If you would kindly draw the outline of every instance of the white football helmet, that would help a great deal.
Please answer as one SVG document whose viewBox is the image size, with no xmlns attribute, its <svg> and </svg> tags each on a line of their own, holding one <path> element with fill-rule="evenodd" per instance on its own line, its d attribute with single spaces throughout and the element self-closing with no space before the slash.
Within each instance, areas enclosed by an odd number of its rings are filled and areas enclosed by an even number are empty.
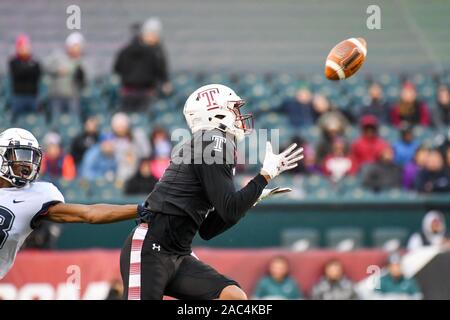
<svg viewBox="0 0 450 320">
<path fill-rule="evenodd" d="M 201 87 L 193 92 L 186 101 L 183 112 L 189 127 L 193 133 L 199 130 L 206 130 L 216 128 L 234 135 L 238 141 L 242 140 L 246 134 L 249 134 L 253 128 L 253 116 L 250 114 L 241 115 L 240 108 L 246 103 L 232 89 L 226 86 L 218 84 L 210 84 Z"/>
<path fill-rule="evenodd" d="M 9 182 L 16 187 L 23 187 L 29 182 L 33 182 L 38 176 L 41 164 L 42 154 L 37 140 L 30 131 L 18 128 L 10 128 L 0 133 L 0 178 Z"/>
</svg>

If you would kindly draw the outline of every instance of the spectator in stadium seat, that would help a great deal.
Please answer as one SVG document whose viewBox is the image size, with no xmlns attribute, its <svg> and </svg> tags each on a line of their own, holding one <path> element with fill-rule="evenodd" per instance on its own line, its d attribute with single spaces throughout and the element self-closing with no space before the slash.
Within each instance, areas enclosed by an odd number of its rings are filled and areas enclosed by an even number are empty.
<svg viewBox="0 0 450 320">
<path fill-rule="evenodd" d="M 104 135 L 98 143 L 87 150 L 83 158 L 81 166 L 81 177 L 90 181 L 98 179 L 105 179 L 112 182 L 116 176 L 117 166 L 117 162 L 115 157 L 114 142 L 113 143 L 114 137 L 111 135 Z"/>
<path fill-rule="evenodd" d="M 338 119 L 343 123 L 346 128 L 348 124 L 348 120 L 343 113 L 338 110 L 330 101 L 326 96 L 320 93 L 315 93 L 312 100 L 313 114 L 315 123 L 320 125 L 318 122 L 320 118 L 324 115 L 329 113 L 333 113 L 333 117 Z M 322 120 L 323 123 L 326 120 Z"/>
<path fill-rule="evenodd" d="M 171 94 L 172 88 L 169 79 L 166 54 L 160 37 L 162 26 L 159 18 L 149 18 L 141 27 L 141 33 L 139 38 L 134 37 L 128 45 L 119 51 L 114 64 L 114 73 L 120 77 L 122 102 L 121 108 L 125 111 L 141 111 L 146 109 L 149 105 L 153 97 L 157 96 L 159 91 L 166 95 Z"/>
<path fill-rule="evenodd" d="M 314 147 L 310 145 L 307 141 L 300 136 L 294 136 L 286 147 L 295 143 L 300 146 L 304 149 L 303 155 L 304 153 L 304 160 L 299 163 L 297 167 L 289 171 L 288 174 L 302 174 L 306 175 L 313 174 L 320 174 L 320 168 L 317 166 Z"/>
<path fill-rule="evenodd" d="M 137 170 L 140 159 L 148 158 L 150 154 L 150 145 L 146 134 L 141 128 L 131 129 L 129 116 L 122 112 L 120 112 L 113 115 L 111 121 L 111 125 L 115 156 L 117 163 L 117 167 L 116 178 L 119 183 L 124 182 L 134 175 Z"/>
<path fill-rule="evenodd" d="M 449 171 L 445 166 L 443 157 L 439 150 L 434 149 L 429 151 L 426 158 L 424 167 L 419 173 L 416 182 L 416 190 L 425 193 L 450 192 L 450 176 Z"/>
<path fill-rule="evenodd" d="M 364 115 L 360 120 L 361 136 L 352 143 L 351 148 L 351 155 L 355 169 L 357 172 L 363 165 L 367 164 L 372 163 L 379 159 L 382 152 L 389 144 L 383 139 L 378 135 L 378 121 L 376 117 L 372 115 Z"/>
<path fill-rule="evenodd" d="M 125 194 L 130 195 L 148 194 L 152 191 L 154 186 L 158 181 L 156 177 L 152 175 L 151 165 L 151 161 L 149 159 L 145 159 L 140 162 L 138 171 L 136 172 L 134 176 L 129 179 L 125 184 L 125 189 L 124 187 Z"/>
<path fill-rule="evenodd" d="M 76 176 L 76 167 L 73 158 L 70 154 L 66 154 L 63 150 L 61 146 L 61 138 L 58 133 L 52 132 L 48 132 L 43 139 L 44 143 L 44 149 L 41 166 L 40 174 L 43 178 L 47 180 L 54 181 L 57 179 L 62 178 L 68 181 L 73 180 Z"/>
<path fill-rule="evenodd" d="M 321 164 L 326 155 L 332 150 L 332 146 L 334 142 L 338 139 L 342 140 L 346 143 L 346 131 L 349 125 L 349 124 L 345 117 L 337 110 L 331 110 L 327 112 L 322 114 L 318 120 L 317 124 L 320 130 L 320 138 L 317 144 L 316 149 L 316 159 L 317 163 Z"/>
<path fill-rule="evenodd" d="M 312 102 L 312 95 L 310 90 L 306 86 L 301 86 L 296 92 L 295 98 L 286 99 L 280 106 L 280 111 L 287 115 L 292 126 L 298 128 L 310 127 L 314 125 L 315 120 Z"/>
<path fill-rule="evenodd" d="M 447 132 L 437 131 L 435 136 L 433 140 L 433 144 L 441 153 L 444 157 L 446 155 L 447 151 L 450 147 L 450 129 L 449 129 L 445 131 Z"/>
<path fill-rule="evenodd" d="M 445 217 L 442 212 L 435 210 L 430 210 L 424 217 L 422 221 L 422 230 L 419 232 L 413 234 L 410 238 L 407 245 L 408 250 L 414 250 L 428 246 L 441 246 L 450 249 L 450 241 L 446 233 L 446 224 Z"/>
<path fill-rule="evenodd" d="M 399 127 L 403 122 L 407 122 L 413 126 L 418 125 L 426 127 L 430 126 L 431 122 L 429 110 L 427 105 L 417 99 L 417 94 L 415 86 L 411 82 L 406 82 L 401 89 L 400 98 L 399 102 L 395 105 L 393 107 L 391 111 L 391 122 L 394 126 Z"/>
<path fill-rule="evenodd" d="M 311 297 L 315 300 L 344 300 L 357 299 L 357 295 L 354 289 L 352 281 L 345 276 L 344 269 L 341 261 L 336 259 L 332 259 L 325 264 L 323 277 L 319 281 L 312 289 Z"/>
<path fill-rule="evenodd" d="M 400 138 L 401 139 L 393 143 L 393 148 L 395 156 L 394 160 L 397 165 L 403 166 L 408 163 L 412 160 L 416 151 L 420 144 L 417 140 L 414 139 L 413 128 L 409 124 L 405 123 L 399 128 Z"/>
<path fill-rule="evenodd" d="M 402 168 L 394 162 L 394 156 L 392 148 L 387 145 L 380 155 L 380 157 L 375 163 L 369 164 L 366 170 L 362 179 L 363 186 L 375 192 L 378 192 L 395 188 L 400 188 L 402 180 Z"/>
<path fill-rule="evenodd" d="M 85 41 L 83 35 L 78 32 L 73 32 L 66 38 L 65 45 L 65 52 L 56 52 L 52 54 L 46 62 L 46 72 L 49 78 L 49 105 L 50 117 L 54 123 L 58 120 L 61 113 L 70 111 L 72 116 L 77 117 L 81 117 L 80 102 L 80 97 L 86 82 L 86 68 L 83 63 L 83 58 L 82 58 Z"/>
<path fill-rule="evenodd" d="M 440 85 L 438 89 L 437 94 L 436 104 L 432 112 L 433 116 L 433 120 L 434 124 L 439 127 L 450 126 L 450 95 L 449 88 L 445 85 Z"/>
<path fill-rule="evenodd" d="M 406 164 L 403 169 L 403 175 L 402 182 L 403 188 L 407 190 L 411 190 L 415 188 L 416 182 L 417 177 L 419 172 L 424 168 L 427 157 L 429 150 L 426 146 L 420 146 L 416 151 L 414 156 L 412 160 Z"/>
<path fill-rule="evenodd" d="M 73 139 L 71 146 L 71 154 L 73 157 L 77 166 L 80 165 L 84 155 L 87 150 L 94 145 L 99 141 L 98 122 L 97 117 L 93 116 L 87 119 L 84 124 L 84 130 L 78 135 Z"/>
<path fill-rule="evenodd" d="M 156 127 L 152 132 L 150 138 L 150 143 L 152 151 L 152 158 L 170 158 L 172 147 L 167 131 L 160 127 Z"/>
<path fill-rule="evenodd" d="M 38 108 L 38 94 L 41 75 L 41 68 L 39 62 L 32 56 L 31 43 L 27 35 L 22 34 L 17 37 L 15 47 L 15 56 L 9 60 L 9 73 L 11 81 L 11 87 L 12 93 L 11 97 L 12 123 L 16 121 L 19 116 L 24 115 L 30 112 L 36 112 Z"/>
<path fill-rule="evenodd" d="M 422 295 L 421 290 L 416 281 L 412 278 L 407 278 L 404 276 L 401 264 L 401 256 L 395 253 L 390 256 L 388 260 L 387 268 L 388 272 L 380 278 L 379 288 L 375 288 L 376 297 L 380 299 L 421 299 Z"/>
<path fill-rule="evenodd" d="M 259 281 L 253 294 L 255 299 L 302 299 L 303 297 L 302 293 L 296 281 L 290 276 L 289 263 L 287 259 L 283 256 L 277 256 L 270 260 L 268 270 L 268 275 L 264 277 Z"/>
<path fill-rule="evenodd" d="M 158 127 L 153 130 L 150 139 L 152 154 L 150 164 L 151 174 L 158 179 L 160 179 L 164 173 L 165 169 L 169 166 L 172 147 L 168 134 L 164 129 Z"/>
<path fill-rule="evenodd" d="M 368 95 L 367 100 L 368 100 L 360 110 L 359 117 L 360 118 L 366 115 L 372 115 L 376 117 L 380 123 L 385 124 L 391 123 L 389 118 L 390 106 L 388 102 L 384 100 L 383 94 L 383 90 L 380 83 L 372 82 L 368 89 Z"/>
<path fill-rule="evenodd" d="M 349 155 L 345 142 L 341 139 L 336 139 L 333 144 L 331 153 L 326 156 L 323 162 L 322 170 L 325 175 L 330 176 L 332 181 L 337 182 L 347 175 L 354 173 L 354 167 L 352 161 L 352 159 Z"/>
</svg>

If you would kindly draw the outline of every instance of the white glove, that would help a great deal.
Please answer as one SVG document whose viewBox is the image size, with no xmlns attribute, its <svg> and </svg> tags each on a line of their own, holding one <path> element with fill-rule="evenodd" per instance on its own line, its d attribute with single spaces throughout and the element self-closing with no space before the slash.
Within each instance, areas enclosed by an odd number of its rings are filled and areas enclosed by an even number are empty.
<svg viewBox="0 0 450 320">
<path fill-rule="evenodd" d="M 267 141 L 266 148 L 265 158 L 264 160 L 262 170 L 269 175 L 271 179 L 277 176 L 284 171 L 289 170 L 295 168 L 298 164 L 297 162 L 303 159 L 303 148 L 294 149 L 298 146 L 295 143 L 290 146 L 283 152 L 277 155 L 273 153 L 271 143 Z"/>
<path fill-rule="evenodd" d="M 258 203 L 264 199 L 272 196 L 276 194 L 280 194 L 290 192 L 293 190 L 290 188 L 286 188 L 276 187 L 271 189 L 269 188 L 265 188 L 262 192 L 260 196 L 253 206 L 254 206 Z"/>
</svg>

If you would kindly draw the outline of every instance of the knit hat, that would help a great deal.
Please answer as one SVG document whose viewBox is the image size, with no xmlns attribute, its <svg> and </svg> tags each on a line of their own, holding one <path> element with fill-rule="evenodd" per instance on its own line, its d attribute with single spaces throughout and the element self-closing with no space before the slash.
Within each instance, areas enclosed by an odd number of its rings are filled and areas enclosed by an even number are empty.
<svg viewBox="0 0 450 320">
<path fill-rule="evenodd" d="M 162 24 L 159 18 L 155 17 L 151 17 L 145 21 L 141 28 L 141 33 L 145 33 L 149 32 L 154 33 L 159 35 L 161 33 L 162 29 Z"/>
<path fill-rule="evenodd" d="M 28 36 L 29 35 L 24 34 L 20 34 L 16 39 L 15 46 L 16 47 L 16 51 L 19 51 L 19 47 L 20 48 L 25 45 L 26 45 L 30 46 L 31 44 L 30 40 Z"/>
<path fill-rule="evenodd" d="M 67 37 L 65 43 L 67 47 L 78 44 L 82 46 L 84 45 L 85 40 L 83 35 L 79 32 L 73 32 Z"/>
</svg>

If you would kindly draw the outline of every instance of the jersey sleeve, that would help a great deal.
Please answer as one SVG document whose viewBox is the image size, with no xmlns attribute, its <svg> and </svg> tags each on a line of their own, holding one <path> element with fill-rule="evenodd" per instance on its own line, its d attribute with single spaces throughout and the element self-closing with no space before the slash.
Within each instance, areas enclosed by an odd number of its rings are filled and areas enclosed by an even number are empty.
<svg viewBox="0 0 450 320">
<path fill-rule="evenodd" d="M 60 191 L 54 184 L 50 183 L 45 183 L 45 187 L 42 188 L 42 195 L 43 195 L 42 199 L 43 199 L 45 203 L 48 202 L 63 202 L 64 204 L 65 200 L 64 197 Z"/>
<path fill-rule="evenodd" d="M 203 162 L 199 162 L 199 156 L 196 157 L 197 162 L 194 162 L 194 169 L 198 178 L 201 182 L 202 186 L 209 201 L 228 228 L 237 223 L 253 205 L 257 200 L 267 183 L 266 179 L 262 175 L 258 174 L 244 187 L 240 190 L 236 192 L 233 180 L 233 173 L 235 146 L 233 141 L 219 134 L 216 134 L 218 130 L 211 130 L 208 137 L 203 136 Z M 214 158 L 208 158 L 211 153 Z M 233 157 L 232 163 L 229 163 L 231 157 Z M 218 229 L 222 229 L 226 226 L 222 226 Z M 205 144 L 208 140 L 211 142 Z"/>
<path fill-rule="evenodd" d="M 240 190 L 236 192 L 233 181 L 231 169 L 225 165 L 211 164 L 213 165 L 196 165 L 196 171 L 197 171 L 206 194 L 209 200 L 225 223 L 230 224 L 234 224 L 238 222 L 253 205 L 258 199 L 267 183 L 266 179 L 260 174 L 256 176 L 244 187 Z"/>
<path fill-rule="evenodd" d="M 227 224 L 215 210 L 210 212 L 200 226 L 199 230 L 199 234 L 201 238 L 205 240 L 209 240 L 224 232 L 233 226 L 235 224 Z"/>
<path fill-rule="evenodd" d="M 36 228 L 38 218 L 47 214 L 50 207 L 59 203 L 64 203 L 65 201 L 64 197 L 57 187 L 51 183 L 43 182 L 38 184 L 39 194 L 41 202 L 40 209 L 36 213 L 32 219 L 30 225 L 32 229 Z"/>
</svg>

